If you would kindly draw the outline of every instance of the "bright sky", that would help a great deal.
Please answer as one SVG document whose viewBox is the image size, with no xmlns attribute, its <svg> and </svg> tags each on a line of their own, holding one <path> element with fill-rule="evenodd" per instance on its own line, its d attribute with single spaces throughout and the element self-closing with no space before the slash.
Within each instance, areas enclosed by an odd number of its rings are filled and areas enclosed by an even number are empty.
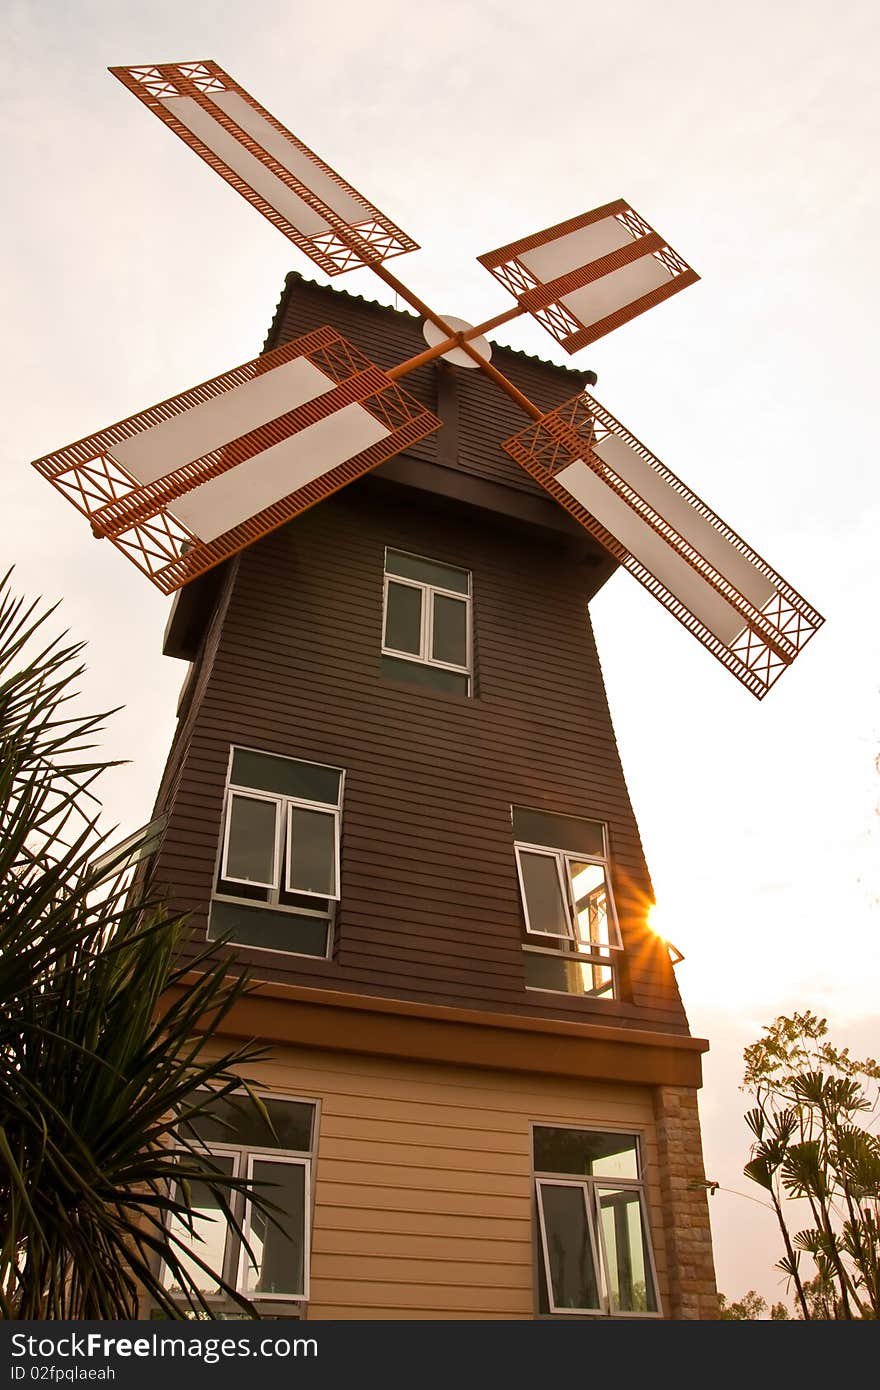
<svg viewBox="0 0 880 1390">
<path fill-rule="evenodd" d="M 27 466 L 28 461 L 237 364 L 258 352 L 288 268 L 322 276 L 104 71 L 108 65 L 213 57 L 425 247 L 394 269 L 432 305 L 477 323 L 511 302 L 473 258 L 483 251 L 622 195 L 700 271 L 703 281 L 574 359 L 599 373 L 598 397 L 828 618 L 826 627 L 760 705 L 623 572 L 613 578 L 593 610 L 618 735 L 666 933 L 687 957 L 677 970 L 694 1032 L 711 1038 L 702 1107 L 708 1176 L 744 1193 L 748 1139 L 738 1087 L 741 1051 L 778 1012 L 809 1006 L 830 1017 L 839 1041 L 878 1052 L 878 700 L 876 390 L 877 65 L 880 60 L 880 10 L 869 0 L 753 0 L 725 7 L 695 0 L 539 6 L 519 0 L 413 5 L 411 1 L 161 0 L 136 5 L 97 0 L 48 5 L 6 0 L 0 123 L 6 166 L 3 380 L 7 383 L 0 486 L 6 552 L 24 592 L 63 598 L 66 624 L 90 645 L 84 695 L 93 707 L 125 706 L 108 733 L 107 755 L 134 759 L 107 780 L 108 813 L 127 829 L 146 818 L 170 739 L 183 666 L 159 656 L 169 604 Z M 779 1298 L 773 1220 L 745 1198 L 720 1192 L 711 1201 L 720 1287 L 733 1298 L 751 1286 Z M 499 331 L 498 340 L 566 362 L 539 326 L 522 320 Z M 367 271 L 344 278 L 351 291 L 383 297 Z"/>
</svg>

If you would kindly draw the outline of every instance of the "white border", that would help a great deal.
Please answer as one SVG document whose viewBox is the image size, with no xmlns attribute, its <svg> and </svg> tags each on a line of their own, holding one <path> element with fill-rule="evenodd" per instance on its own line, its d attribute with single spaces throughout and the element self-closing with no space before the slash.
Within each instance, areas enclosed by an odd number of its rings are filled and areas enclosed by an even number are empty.
<svg viewBox="0 0 880 1390">
<path fill-rule="evenodd" d="M 206 940 L 216 940 L 209 935 L 214 901 L 274 912 L 321 922 L 326 926 L 325 952 L 321 955 L 279 947 L 256 945 L 233 941 L 240 949 L 278 956 L 312 960 L 332 960 L 335 945 L 336 905 L 341 899 L 341 825 L 347 769 L 333 765 L 320 763 L 308 758 L 300 758 L 232 742 L 229 746 L 221 816 L 221 831 L 214 867 L 206 930 Z M 297 893 L 300 897 L 314 897 L 316 901 L 329 903 L 327 913 L 280 902 L 267 902 L 220 891 L 217 886 L 223 875 L 228 800 L 231 792 L 240 792 L 282 802 L 286 800 L 304 807 L 336 813 L 336 895 Z M 253 789 L 231 781 L 234 755 L 236 751 L 322 768 L 339 773 L 337 803 L 313 801 Z M 286 834 L 284 818 L 276 818 L 276 841 L 281 854 L 281 838 Z M 269 892 L 280 892 L 280 887 L 250 884 L 254 887 L 266 887 Z"/>
<path fill-rule="evenodd" d="M 468 696 L 471 692 L 473 670 L 473 584 L 471 571 L 438 559 L 400 550 L 396 547 L 385 545 L 384 555 L 381 654 L 417 664 L 468 676 Z M 395 649 L 387 644 L 386 638 L 388 615 L 388 590 L 391 583 L 416 589 L 421 595 L 419 654 Z M 466 664 L 444 662 L 433 656 L 434 601 L 437 596 L 449 598 L 465 605 L 466 618 Z M 467 578 L 467 593 L 391 573 L 387 569 L 389 552 L 455 570 Z"/>
<path fill-rule="evenodd" d="M 585 1318 L 613 1318 L 662 1319 L 664 1315 L 653 1244 L 647 1186 L 648 1176 L 643 1159 L 645 1147 L 645 1132 L 643 1126 L 622 1125 L 613 1121 L 601 1121 L 577 1124 L 566 1118 L 543 1117 L 529 1121 L 530 1164 L 535 1203 L 539 1213 L 541 1208 L 536 1189 L 539 1180 L 555 1180 L 603 1184 L 609 1187 L 627 1187 L 639 1191 L 643 1226 L 643 1239 L 647 1250 L 657 1309 L 653 1311 L 611 1311 L 609 1299 L 605 1297 L 602 1310 L 559 1310 L 559 1315 L 572 1314 Z M 534 1132 L 536 1128 L 554 1128 L 593 1134 L 609 1134 L 625 1136 L 635 1140 L 638 1177 L 634 1179 L 603 1177 L 599 1176 L 580 1179 L 536 1169 L 534 1162 Z M 544 1319 L 556 1313 L 541 1313 L 539 1309 L 539 1285 L 535 1269 L 534 1292 L 536 1317 Z M 545 1266 L 547 1285 L 548 1304 L 552 1304 L 552 1289 Z M 602 1280 L 608 1285 L 603 1246 Z M 600 1224 L 598 1213 L 596 1218 L 597 1228 Z"/>
<path fill-rule="evenodd" d="M 253 1302 L 265 1301 L 290 1303 L 308 1301 L 310 1286 L 310 1262 L 312 1194 L 311 1173 L 311 1154 L 307 1157 L 296 1156 L 290 1151 L 277 1150 L 245 1149 L 247 1164 L 247 1179 L 252 1180 L 254 1162 L 269 1162 L 276 1165 L 299 1166 L 304 1168 L 303 1221 L 303 1292 L 288 1294 L 250 1290 L 247 1286 L 247 1269 L 255 1269 L 249 1258 L 244 1241 L 250 1241 L 251 1227 L 251 1203 L 246 1201 L 242 1222 L 245 1240 L 240 1242 L 239 1257 L 236 1274 L 236 1290 Z"/>
<path fill-rule="evenodd" d="M 591 1219 L 590 1206 L 586 1184 L 579 1180 L 571 1178 L 553 1178 L 547 1179 L 535 1177 L 541 1243 L 548 1300 L 550 1312 L 554 1314 L 576 1315 L 608 1313 L 609 1305 L 603 1285 L 604 1268 L 597 1249 L 593 1219 Z M 557 1307 L 555 1303 L 542 1197 L 543 1187 L 568 1187 L 580 1190 L 584 1208 L 584 1218 L 589 1238 L 594 1278 L 598 1301 L 596 1306 L 571 1308 Z"/>
<path fill-rule="evenodd" d="M 341 853 L 341 833 L 340 814 L 338 810 L 326 808 L 319 803 L 309 802 L 295 798 L 284 797 L 285 875 L 285 892 L 299 896 L 309 897 L 338 902 L 340 897 Z M 288 812 L 289 808 L 297 808 L 314 812 L 332 819 L 334 828 L 333 881 L 333 892 L 322 893 L 293 886 L 291 880 L 292 817 Z"/>
<path fill-rule="evenodd" d="M 233 1161 L 232 1176 L 240 1177 L 241 1159 L 251 1155 L 277 1162 L 288 1161 L 304 1163 L 307 1169 L 304 1191 L 304 1249 L 303 1272 L 304 1293 L 300 1295 L 257 1294 L 250 1301 L 268 1308 L 278 1303 L 307 1305 L 310 1295 L 310 1270 L 311 1242 L 314 1228 L 315 1186 L 312 1180 L 312 1165 L 316 1165 L 322 1112 L 322 1098 L 318 1096 L 293 1095 L 253 1087 L 253 1094 L 261 1100 L 310 1106 L 312 1118 L 309 1150 L 267 1149 L 264 1145 L 253 1148 L 216 1141 L 211 1145 L 205 1144 L 204 1152 L 211 1157 L 231 1157 Z M 236 1291 L 247 1296 L 240 1279 L 242 1261 L 246 1254 L 239 1237 L 232 1237 L 239 1241 L 239 1254 L 234 1267 L 229 1273 L 234 1275 Z M 223 1292 L 205 1295 L 207 1302 L 221 1309 L 234 1311 L 236 1307 Z M 230 1205 L 237 1204 L 243 1229 L 247 1233 L 247 1201 L 242 1212 L 241 1193 L 230 1193 Z M 227 1225 L 221 1273 L 225 1276 L 228 1264 L 230 1231 Z M 167 1265 L 163 1258 L 159 1261 L 159 1277 L 163 1284 Z M 190 1152 L 180 1147 L 181 1154 Z M 241 1096 L 237 1099 L 247 1099 L 247 1095 Z M 181 1294 L 181 1303 L 186 1306 Z"/>
<path fill-rule="evenodd" d="M 224 829 L 220 871 L 220 875 L 224 881 L 251 887 L 264 888 L 268 890 L 279 890 L 279 812 L 283 810 L 281 799 L 271 794 L 237 786 L 228 788 L 224 801 Z M 232 821 L 232 805 L 236 798 L 265 802 L 273 805 L 275 809 L 273 859 L 273 878 L 271 882 L 247 879 L 230 875 L 227 870 Z"/>
</svg>

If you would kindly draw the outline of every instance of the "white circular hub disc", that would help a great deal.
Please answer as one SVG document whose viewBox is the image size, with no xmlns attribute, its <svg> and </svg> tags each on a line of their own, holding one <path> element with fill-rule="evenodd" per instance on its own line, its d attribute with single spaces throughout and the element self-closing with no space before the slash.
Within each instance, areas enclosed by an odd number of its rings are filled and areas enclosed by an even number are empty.
<svg viewBox="0 0 880 1390">
<path fill-rule="evenodd" d="M 473 368 L 479 365 L 460 347 L 455 347 L 442 354 L 442 359 L 460 367 Z M 429 319 L 423 325 L 423 336 L 430 347 L 437 346 L 449 336 Z M 486 361 L 491 360 L 491 345 L 485 337 L 480 336 L 470 340 L 469 345 Z M 469 330 L 472 326 L 462 319 L 448 315 L 443 315 L 444 320 L 456 332 Z"/>
</svg>

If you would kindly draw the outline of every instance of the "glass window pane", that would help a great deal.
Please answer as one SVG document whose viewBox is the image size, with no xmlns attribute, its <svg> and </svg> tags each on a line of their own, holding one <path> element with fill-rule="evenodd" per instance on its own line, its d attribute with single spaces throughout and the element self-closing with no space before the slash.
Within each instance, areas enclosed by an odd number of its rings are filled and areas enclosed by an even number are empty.
<svg viewBox="0 0 880 1390">
<path fill-rule="evenodd" d="M 578 1176 L 597 1176 L 617 1178 L 638 1178 L 638 1142 L 634 1135 L 540 1126 L 535 1126 L 533 1133 L 535 1170 L 539 1172 L 563 1173 Z"/>
<path fill-rule="evenodd" d="M 602 858 L 605 854 L 603 823 L 522 808 L 513 807 L 513 828 L 515 841 L 524 842 Z"/>
<path fill-rule="evenodd" d="M 568 861 L 568 871 L 575 901 L 579 940 L 587 946 L 609 946 L 608 913 L 608 897 L 605 873 L 603 865 L 573 861 Z"/>
<path fill-rule="evenodd" d="M 282 1164 L 264 1160 L 253 1160 L 252 1177 L 258 1183 L 273 1184 L 262 1189 L 263 1195 L 281 1210 L 273 1213 L 273 1221 L 251 1207 L 248 1233 L 251 1255 L 243 1251 L 245 1292 L 250 1295 L 302 1294 L 304 1290 L 305 1214 L 305 1167 L 301 1164 Z"/>
<path fill-rule="evenodd" d="M 278 805 L 271 801 L 260 800 L 233 793 L 230 797 L 229 819 L 229 834 L 224 877 L 251 883 L 275 886 L 276 817 Z"/>
<path fill-rule="evenodd" d="M 525 985 L 530 988 L 597 997 L 613 998 L 613 972 L 609 966 L 573 960 L 561 953 L 557 956 L 526 951 L 524 955 Z"/>
<path fill-rule="evenodd" d="M 467 595 L 469 591 L 469 572 L 440 562 L 388 549 L 386 553 L 386 573 L 394 574 L 426 584 L 450 590 Z"/>
<path fill-rule="evenodd" d="M 196 1117 L 187 1128 L 206 1143 L 246 1146 L 254 1148 L 277 1148 L 308 1152 L 311 1147 L 314 1106 L 306 1103 L 266 1098 L 263 1102 L 271 1121 L 271 1127 L 251 1099 L 245 1095 L 235 1100 L 223 1098 L 211 1104 L 210 1110 Z"/>
<path fill-rule="evenodd" d="M 314 893 L 332 897 L 336 896 L 336 818 L 332 814 L 291 806 L 289 810 L 290 822 L 288 876 L 287 888 L 295 892 Z"/>
<path fill-rule="evenodd" d="M 658 1311 L 643 1223 L 639 1193 L 629 1189 L 600 1188 L 598 1192 L 605 1252 L 608 1266 L 610 1307 L 612 1312 L 649 1312 Z"/>
<path fill-rule="evenodd" d="M 168 1222 L 169 1243 L 184 1269 L 191 1275 L 197 1287 L 206 1295 L 218 1293 L 218 1282 L 209 1276 L 185 1250 L 190 1249 L 218 1275 L 222 1276 L 227 1233 L 227 1221 L 216 1197 L 210 1191 L 206 1183 L 190 1181 L 191 1204 L 193 1217 L 192 1222 L 179 1215 L 173 1215 Z M 213 1165 L 225 1175 L 232 1176 L 233 1160 L 231 1156 L 219 1156 L 212 1159 Z M 180 1291 L 180 1282 L 165 1264 L 162 1279 L 164 1286 L 171 1291 Z M 183 1243 L 183 1251 L 174 1242 L 175 1238 Z"/>
<path fill-rule="evenodd" d="M 526 900 L 528 929 L 533 933 L 567 937 L 571 936 L 571 927 L 560 885 L 556 858 L 521 850 L 519 857 Z"/>
<path fill-rule="evenodd" d="M 467 637 L 467 603 L 461 600 L 449 598 L 443 595 L 434 595 L 433 604 L 432 659 L 462 666 L 468 666 Z"/>
<path fill-rule="evenodd" d="M 236 785 L 264 791 L 275 792 L 307 800 L 312 800 L 334 805 L 338 804 L 341 770 L 298 760 L 235 748 L 233 754 L 231 781 Z"/>
<path fill-rule="evenodd" d="M 556 1308 L 578 1310 L 598 1309 L 599 1305 L 598 1289 L 589 1233 L 584 1190 L 575 1186 L 557 1186 L 539 1183 L 538 1190 L 543 1216 L 547 1278 L 552 1294 L 552 1305 Z"/>
<path fill-rule="evenodd" d="M 580 984 L 579 992 L 586 996 L 614 998 L 614 979 L 612 967 L 606 965 L 582 962 L 578 966 Z"/>
<path fill-rule="evenodd" d="M 413 587 L 389 582 L 387 590 L 384 646 L 392 650 L 410 653 L 417 656 L 421 654 L 421 624 L 422 590 Z"/>
<path fill-rule="evenodd" d="M 228 934 L 231 940 L 237 944 L 274 951 L 326 957 L 328 940 L 328 914 L 310 916 L 274 910 L 267 907 L 252 907 L 215 899 L 212 904 L 207 936 L 209 940 L 216 940 Z M 321 900 L 313 900 L 314 909 L 318 914 L 323 906 Z"/>
<path fill-rule="evenodd" d="M 414 661 L 383 655 L 381 659 L 381 673 L 386 679 L 420 686 L 429 689 L 468 696 L 470 688 L 470 676 L 441 667 L 433 666 Z"/>
</svg>

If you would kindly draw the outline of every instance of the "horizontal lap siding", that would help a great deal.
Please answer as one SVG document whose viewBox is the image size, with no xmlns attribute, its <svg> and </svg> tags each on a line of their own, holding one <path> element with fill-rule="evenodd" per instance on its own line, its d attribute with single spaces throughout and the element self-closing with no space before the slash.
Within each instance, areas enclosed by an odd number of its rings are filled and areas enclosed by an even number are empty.
<svg viewBox="0 0 880 1390">
<path fill-rule="evenodd" d="M 503 1011 L 685 1031 L 686 1023 L 667 956 L 643 928 L 650 884 L 610 722 L 585 600 L 582 566 L 546 540 L 532 542 L 473 518 L 435 512 L 426 503 L 393 499 L 366 483 L 353 486 L 242 553 L 221 631 L 211 630 L 211 670 L 200 682 L 197 712 L 189 717 L 184 760 L 159 869 L 200 931 L 211 890 L 229 748 L 232 742 L 346 768 L 342 850 L 342 892 L 335 959 L 331 962 L 243 951 L 263 978 Z M 625 997 L 616 1003 L 525 992 L 521 909 L 512 847 L 511 802 L 598 819 L 610 824 L 614 888 L 629 954 Z M 473 572 L 477 697 L 469 699 L 384 681 L 379 668 L 383 558 L 386 543 L 459 565 Z"/>
<path fill-rule="evenodd" d="M 302 281 L 293 275 L 266 346 L 273 347 L 329 322 L 385 370 L 426 350 L 420 319 Z M 547 496 L 543 489 L 502 450 L 500 441 L 528 425 L 528 418 L 493 382 L 476 369 L 454 369 L 451 378 L 453 400 L 457 400 L 457 421 L 452 426 L 458 437 L 457 459 L 443 458 L 444 463 L 454 463 L 461 471 L 536 496 Z M 493 348 L 493 363 L 542 409 L 549 410 L 581 390 L 582 375 L 497 347 Z M 400 384 L 436 413 L 438 398 L 435 364 L 427 364 L 406 375 Z M 439 434 L 435 433 L 408 450 L 416 459 L 438 462 Z"/>
<path fill-rule="evenodd" d="M 299 1049 L 284 1051 L 251 1071 L 267 1089 L 321 1101 L 312 1250 L 311 1318 L 532 1318 L 534 1269 L 530 1121 L 640 1132 L 649 1210 L 661 1296 L 666 1288 L 666 1258 L 650 1091 L 645 1088 L 521 1078 L 502 1071 L 460 1073 L 451 1068 L 392 1062 Z"/>
</svg>

